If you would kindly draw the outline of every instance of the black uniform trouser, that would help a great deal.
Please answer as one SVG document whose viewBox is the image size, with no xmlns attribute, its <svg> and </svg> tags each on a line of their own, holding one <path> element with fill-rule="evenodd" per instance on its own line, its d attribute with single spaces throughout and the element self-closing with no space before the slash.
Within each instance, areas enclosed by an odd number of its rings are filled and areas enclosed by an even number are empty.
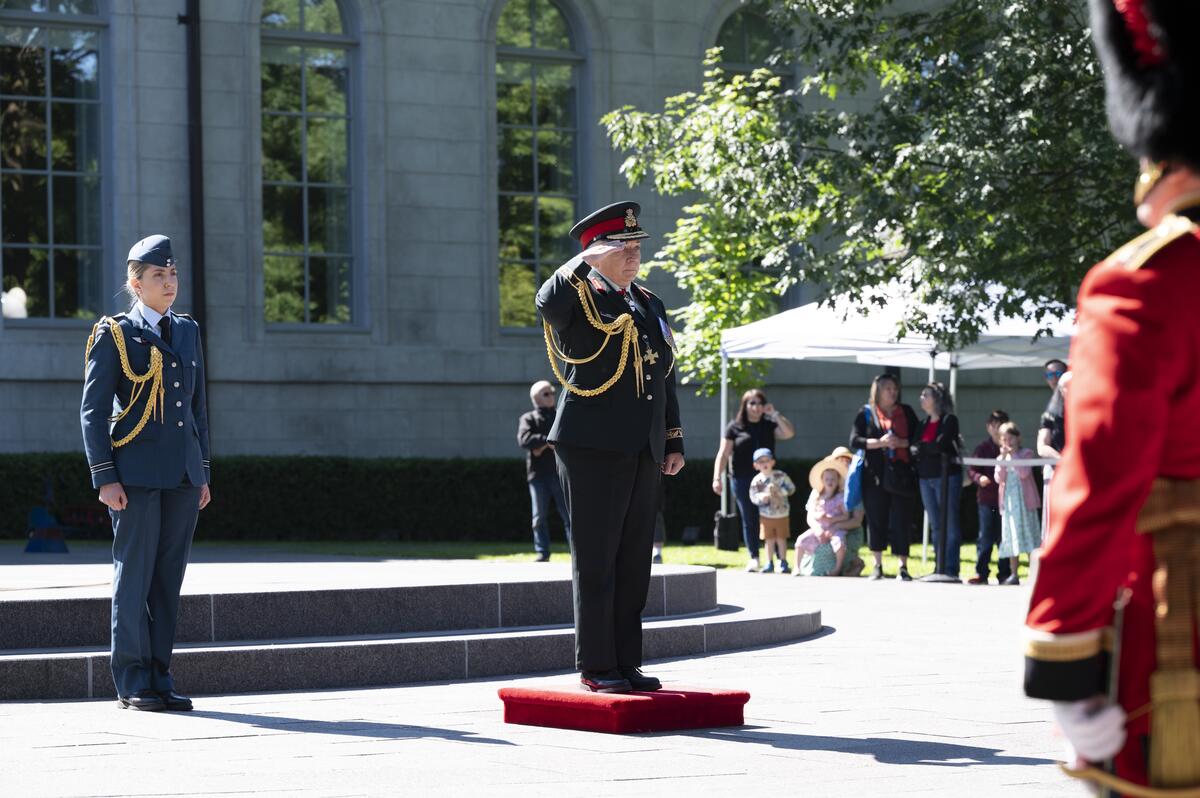
<svg viewBox="0 0 1200 798">
<path fill-rule="evenodd" d="M 619 667 L 639 667 L 642 654 L 641 614 L 646 602 L 650 576 L 652 540 L 662 471 L 646 447 L 638 455 L 557 444 L 556 445 L 558 471 L 572 527 L 571 543 L 577 668 L 587 671 L 604 671 Z"/>
</svg>

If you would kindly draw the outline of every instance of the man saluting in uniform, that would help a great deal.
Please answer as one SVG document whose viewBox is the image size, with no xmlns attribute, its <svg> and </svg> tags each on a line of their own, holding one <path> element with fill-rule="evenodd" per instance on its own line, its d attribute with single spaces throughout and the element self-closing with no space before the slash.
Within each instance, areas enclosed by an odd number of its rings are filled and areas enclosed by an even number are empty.
<svg viewBox="0 0 1200 798">
<path fill-rule="evenodd" d="M 1070 772 L 1128 796 L 1197 795 L 1200 784 L 1200 678 L 1194 644 L 1200 572 L 1200 440 L 1184 433 L 1200 415 L 1200 318 L 1194 306 L 1200 291 L 1200 62 L 1192 38 L 1200 28 L 1200 4 L 1175 0 L 1091 0 L 1092 26 L 1104 69 L 1111 127 L 1118 140 L 1143 162 L 1134 197 L 1139 220 L 1151 229 L 1090 270 L 1078 298 L 1078 334 L 1072 345 L 1073 380 L 1067 399 L 1067 446 L 1053 482 L 1050 527 L 1029 609 L 1025 689 L 1030 696 L 1054 700 L 1057 719 L 1073 749 L 1067 754 Z"/>
<path fill-rule="evenodd" d="M 583 252 L 559 268 L 540 288 L 535 302 L 543 317 L 550 364 L 564 386 L 557 416 L 548 438 L 555 445 L 559 475 L 570 517 L 577 663 L 584 688 L 599 692 L 650 691 L 662 687 L 658 679 L 641 673 L 642 644 L 641 615 L 647 595 L 654 524 L 661 476 L 677 474 L 684 465 L 683 438 L 676 395 L 674 341 L 661 299 L 633 282 L 641 266 L 640 240 L 649 237 L 638 225 L 639 204 L 623 201 L 600 209 L 576 224 L 569 234 L 580 242 Z M 560 369 L 559 359 L 568 365 L 565 377 Z"/>
</svg>

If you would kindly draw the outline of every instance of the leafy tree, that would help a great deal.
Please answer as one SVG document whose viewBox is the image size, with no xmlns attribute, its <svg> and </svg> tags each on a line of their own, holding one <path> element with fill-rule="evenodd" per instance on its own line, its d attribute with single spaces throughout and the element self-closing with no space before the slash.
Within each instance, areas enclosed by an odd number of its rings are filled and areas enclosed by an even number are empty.
<svg viewBox="0 0 1200 798">
<path fill-rule="evenodd" d="M 773 313 L 780 294 L 798 281 L 820 285 L 828 296 L 850 296 L 862 307 L 900 301 L 908 304 L 902 329 L 931 335 L 948 348 L 971 342 L 991 319 L 1002 314 L 1061 317 L 1070 310 L 1080 278 L 1089 266 L 1136 232 L 1128 191 L 1135 169 L 1106 130 L 1101 72 L 1090 43 L 1085 0 L 948 0 L 915 5 L 891 0 L 776 0 L 765 5 L 775 24 L 795 30 L 795 47 L 773 58 L 803 65 L 794 91 L 768 70 L 728 77 L 718 66 L 719 52 L 709 52 L 702 90 L 669 98 L 661 114 L 621 108 L 602 119 L 614 147 L 630 152 L 621 169 L 632 185 L 651 178 L 658 193 L 694 198 L 652 265 L 671 271 L 693 301 L 683 309 L 682 368 L 691 380 L 713 385 L 719 369 L 719 331 Z M 987 288 L 995 283 L 1005 288 L 999 299 Z"/>
</svg>

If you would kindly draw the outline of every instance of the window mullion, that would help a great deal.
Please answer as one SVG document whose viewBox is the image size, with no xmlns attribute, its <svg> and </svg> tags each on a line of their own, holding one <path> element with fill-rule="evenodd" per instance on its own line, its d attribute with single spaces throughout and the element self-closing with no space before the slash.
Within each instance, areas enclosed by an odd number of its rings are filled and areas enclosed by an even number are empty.
<svg viewBox="0 0 1200 798">
<path fill-rule="evenodd" d="M 539 183 L 538 134 L 537 116 L 538 110 L 538 71 L 536 65 L 531 65 L 531 148 L 532 166 L 531 173 L 532 183 L 530 187 L 531 197 L 531 208 L 533 215 L 533 247 L 535 272 L 535 280 L 538 273 L 541 260 L 540 244 Z M 532 6 L 535 0 L 531 0 Z"/>
<path fill-rule="evenodd" d="M 302 271 L 303 291 L 303 323 L 311 323 L 310 312 L 310 280 L 309 276 L 310 266 L 308 171 L 307 122 L 305 115 L 307 110 L 307 49 L 302 47 L 300 53 L 301 93 L 300 99 L 301 159 L 300 185 L 302 204 L 302 229 L 303 267 Z M 301 8 L 301 24 L 303 28 L 303 2 Z"/>
<path fill-rule="evenodd" d="M 57 317 L 56 308 L 54 233 L 55 224 L 54 213 L 55 205 L 54 200 L 53 157 L 52 105 L 51 100 L 52 94 L 50 56 L 50 43 L 48 37 L 43 52 L 45 94 L 44 99 L 44 120 L 46 155 L 45 167 L 47 217 L 47 239 L 48 245 L 47 268 L 49 318 Z"/>
<path fill-rule="evenodd" d="M 530 41 L 532 49 L 537 49 L 537 9 L 536 0 L 529 0 L 530 37 Z"/>
</svg>

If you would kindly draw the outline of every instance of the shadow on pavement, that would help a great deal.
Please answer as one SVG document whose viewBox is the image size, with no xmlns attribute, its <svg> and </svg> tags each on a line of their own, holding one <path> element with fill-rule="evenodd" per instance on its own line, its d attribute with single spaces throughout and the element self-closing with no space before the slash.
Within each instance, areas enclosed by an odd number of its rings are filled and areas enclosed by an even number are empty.
<svg viewBox="0 0 1200 798">
<path fill-rule="evenodd" d="M 257 728 L 278 731 L 355 736 L 388 740 L 432 738 L 448 741 L 497 745 L 516 745 L 510 741 L 478 736 L 473 732 L 450 729 L 399 724 L 382 723 L 360 720 L 331 721 L 296 718 L 273 715 L 261 715 L 201 710 L 194 710 L 186 716 L 240 723 Z"/>
<path fill-rule="evenodd" d="M 1055 764 L 1056 760 L 1042 758 L 1002 755 L 1000 749 L 996 749 L 930 741 L 872 737 L 868 738 L 849 738 L 770 732 L 760 732 L 744 727 L 740 729 L 716 729 L 688 735 L 731 742 L 762 744 L 786 750 L 824 751 L 871 756 L 876 761 L 883 764 L 906 765 L 931 765 L 951 767 L 964 767 L 982 765 L 1032 765 Z"/>
</svg>

